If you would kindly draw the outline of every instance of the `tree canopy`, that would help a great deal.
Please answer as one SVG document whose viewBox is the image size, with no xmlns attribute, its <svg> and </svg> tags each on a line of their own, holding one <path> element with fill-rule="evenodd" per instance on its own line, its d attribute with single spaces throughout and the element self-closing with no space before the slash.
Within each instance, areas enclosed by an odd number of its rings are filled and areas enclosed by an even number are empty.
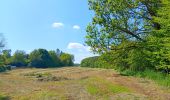
<svg viewBox="0 0 170 100">
<path fill-rule="evenodd" d="M 117 66 L 125 68 L 129 68 L 141 70 L 147 67 L 158 69 L 161 68 L 165 69 L 169 69 L 170 63 L 170 24 L 170 1 L 168 0 L 89 0 L 89 6 L 90 10 L 93 10 L 95 14 L 93 18 L 91 23 L 87 27 L 86 44 L 92 48 L 93 52 L 105 55 L 109 58 L 108 62 L 111 62 Z"/>
</svg>

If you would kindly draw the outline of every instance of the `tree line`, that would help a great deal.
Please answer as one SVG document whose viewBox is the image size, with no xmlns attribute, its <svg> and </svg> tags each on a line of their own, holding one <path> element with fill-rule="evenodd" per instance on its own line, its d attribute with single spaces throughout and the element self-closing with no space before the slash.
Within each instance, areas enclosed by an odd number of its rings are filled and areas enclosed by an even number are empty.
<svg viewBox="0 0 170 100">
<path fill-rule="evenodd" d="M 56 50 L 52 50 L 48 51 L 45 49 L 36 49 L 31 52 L 32 53 L 27 54 L 25 51 L 21 50 L 16 50 L 14 54 L 12 56 L 11 54 L 11 50 L 2 50 L 2 53 L 0 55 L 1 66 L 6 65 L 14 66 L 19 67 L 27 67 L 44 68 L 50 68 L 66 66 L 73 66 L 74 64 L 74 56 L 70 54 L 66 53 L 63 52 L 58 49 Z"/>
<path fill-rule="evenodd" d="M 112 66 L 112 68 L 124 70 L 136 70 L 141 71 L 147 69 L 151 69 L 160 71 L 162 70 L 169 74 L 170 68 L 170 12 L 170 0 L 89 0 L 89 8 L 95 13 L 91 23 L 87 27 L 86 44 L 91 47 L 92 51 L 101 55 L 99 60 L 94 60 L 99 62 L 94 64 L 100 64 L 102 59 Z M 97 58 L 90 58 L 82 61 L 84 62 L 93 60 Z"/>
</svg>

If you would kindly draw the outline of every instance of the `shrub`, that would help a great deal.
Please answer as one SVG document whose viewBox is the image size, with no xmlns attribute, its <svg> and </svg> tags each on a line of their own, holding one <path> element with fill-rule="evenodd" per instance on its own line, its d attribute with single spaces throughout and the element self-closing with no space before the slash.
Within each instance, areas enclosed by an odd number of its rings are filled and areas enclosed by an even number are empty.
<svg viewBox="0 0 170 100">
<path fill-rule="evenodd" d="M 104 60 L 102 56 L 97 56 L 93 57 L 85 58 L 86 59 L 82 60 L 81 65 L 81 67 L 85 67 L 98 68 L 112 68 L 112 67 L 108 62 Z"/>
<path fill-rule="evenodd" d="M 7 70 L 8 69 L 4 66 L 0 66 L 0 72 L 3 72 Z"/>
<path fill-rule="evenodd" d="M 0 66 L 0 72 L 4 72 L 8 70 L 11 70 L 11 66 Z"/>
</svg>

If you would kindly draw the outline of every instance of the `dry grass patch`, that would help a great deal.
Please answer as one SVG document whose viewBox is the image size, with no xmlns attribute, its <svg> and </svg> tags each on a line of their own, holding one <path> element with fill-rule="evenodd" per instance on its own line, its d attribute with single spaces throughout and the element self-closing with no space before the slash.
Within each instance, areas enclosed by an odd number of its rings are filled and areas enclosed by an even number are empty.
<svg viewBox="0 0 170 100">
<path fill-rule="evenodd" d="M 60 76 L 55 76 L 50 73 L 46 72 L 45 73 L 35 72 L 32 72 L 23 74 L 25 76 L 36 78 L 36 80 L 43 82 L 53 81 L 57 81 L 70 80 L 69 78 Z"/>
</svg>

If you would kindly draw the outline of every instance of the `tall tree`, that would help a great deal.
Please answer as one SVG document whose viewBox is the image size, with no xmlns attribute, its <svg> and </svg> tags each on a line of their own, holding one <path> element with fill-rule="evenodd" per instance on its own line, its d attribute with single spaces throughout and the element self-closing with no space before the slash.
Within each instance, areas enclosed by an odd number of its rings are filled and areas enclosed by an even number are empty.
<svg viewBox="0 0 170 100">
<path fill-rule="evenodd" d="M 74 64 L 74 56 L 70 54 L 64 53 L 62 53 L 60 57 L 60 59 L 63 67 L 64 66 L 73 66 Z"/>
<path fill-rule="evenodd" d="M 10 64 L 11 56 L 11 50 L 10 49 L 8 50 L 3 50 L 2 52 L 2 56 L 4 60 L 4 62 L 6 65 Z"/>
<path fill-rule="evenodd" d="M 91 10 L 95 11 L 95 15 L 93 18 L 92 22 L 87 27 L 87 32 L 86 41 L 87 45 L 91 46 L 93 51 L 96 52 L 101 53 L 113 49 L 110 47 L 119 45 L 122 41 L 125 38 L 131 41 L 144 42 L 146 38 L 145 37 L 149 35 L 150 31 L 154 28 L 159 28 L 159 24 L 153 21 L 153 16 L 157 16 L 156 12 L 157 10 L 156 9 L 160 6 L 159 4 L 160 0 L 89 0 L 90 11 Z"/>
<path fill-rule="evenodd" d="M 170 10 L 170 1 L 168 0 L 161 0 L 161 6 L 158 10 L 157 8 L 157 16 L 154 16 L 153 18 L 155 23 L 159 23 L 159 28 L 160 26 L 159 30 L 157 29 L 156 29 L 150 34 L 152 35 L 148 37 L 149 42 L 148 45 L 151 49 L 152 47 L 152 52 L 151 54 L 153 55 L 150 55 L 151 59 L 150 59 L 155 65 L 158 69 L 164 69 L 168 72 L 170 68 L 170 12 L 169 14 Z"/>
<path fill-rule="evenodd" d="M 27 53 L 26 55 L 25 51 L 19 50 L 17 50 L 14 54 L 11 59 L 11 63 L 10 61 L 11 65 L 19 67 L 23 67 L 27 66 Z"/>
<path fill-rule="evenodd" d="M 57 67 L 61 66 L 61 62 L 59 58 L 58 53 L 57 53 L 54 51 L 48 51 L 52 61 L 51 60 L 51 65 L 48 67 Z"/>
<path fill-rule="evenodd" d="M 52 62 L 51 58 L 47 50 L 43 49 L 37 49 L 39 50 L 35 50 L 31 52 L 29 57 L 30 61 L 29 66 L 33 67 L 42 68 L 46 68 L 50 66 Z"/>
<path fill-rule="evenodd" d="M 86 41 L 87 45 L 91 46 L 93 51 L 101 54 L 105 53 L 109 53 L 111 57 L 110 61 L 118 66 L 122 66 L 130 69 L 133 65 L 132 69 L 143 69 L 143 67 L 154 67 L 163 68 L 169 71 L 170 67 L 170 28 L 170 13 L 169 15 L 170 9 L 170 0 L 89 0 L 89 5 L 91 10 L 95 12 L 92 22 L 87 26 L 87 32 Z"/>
</svg>

